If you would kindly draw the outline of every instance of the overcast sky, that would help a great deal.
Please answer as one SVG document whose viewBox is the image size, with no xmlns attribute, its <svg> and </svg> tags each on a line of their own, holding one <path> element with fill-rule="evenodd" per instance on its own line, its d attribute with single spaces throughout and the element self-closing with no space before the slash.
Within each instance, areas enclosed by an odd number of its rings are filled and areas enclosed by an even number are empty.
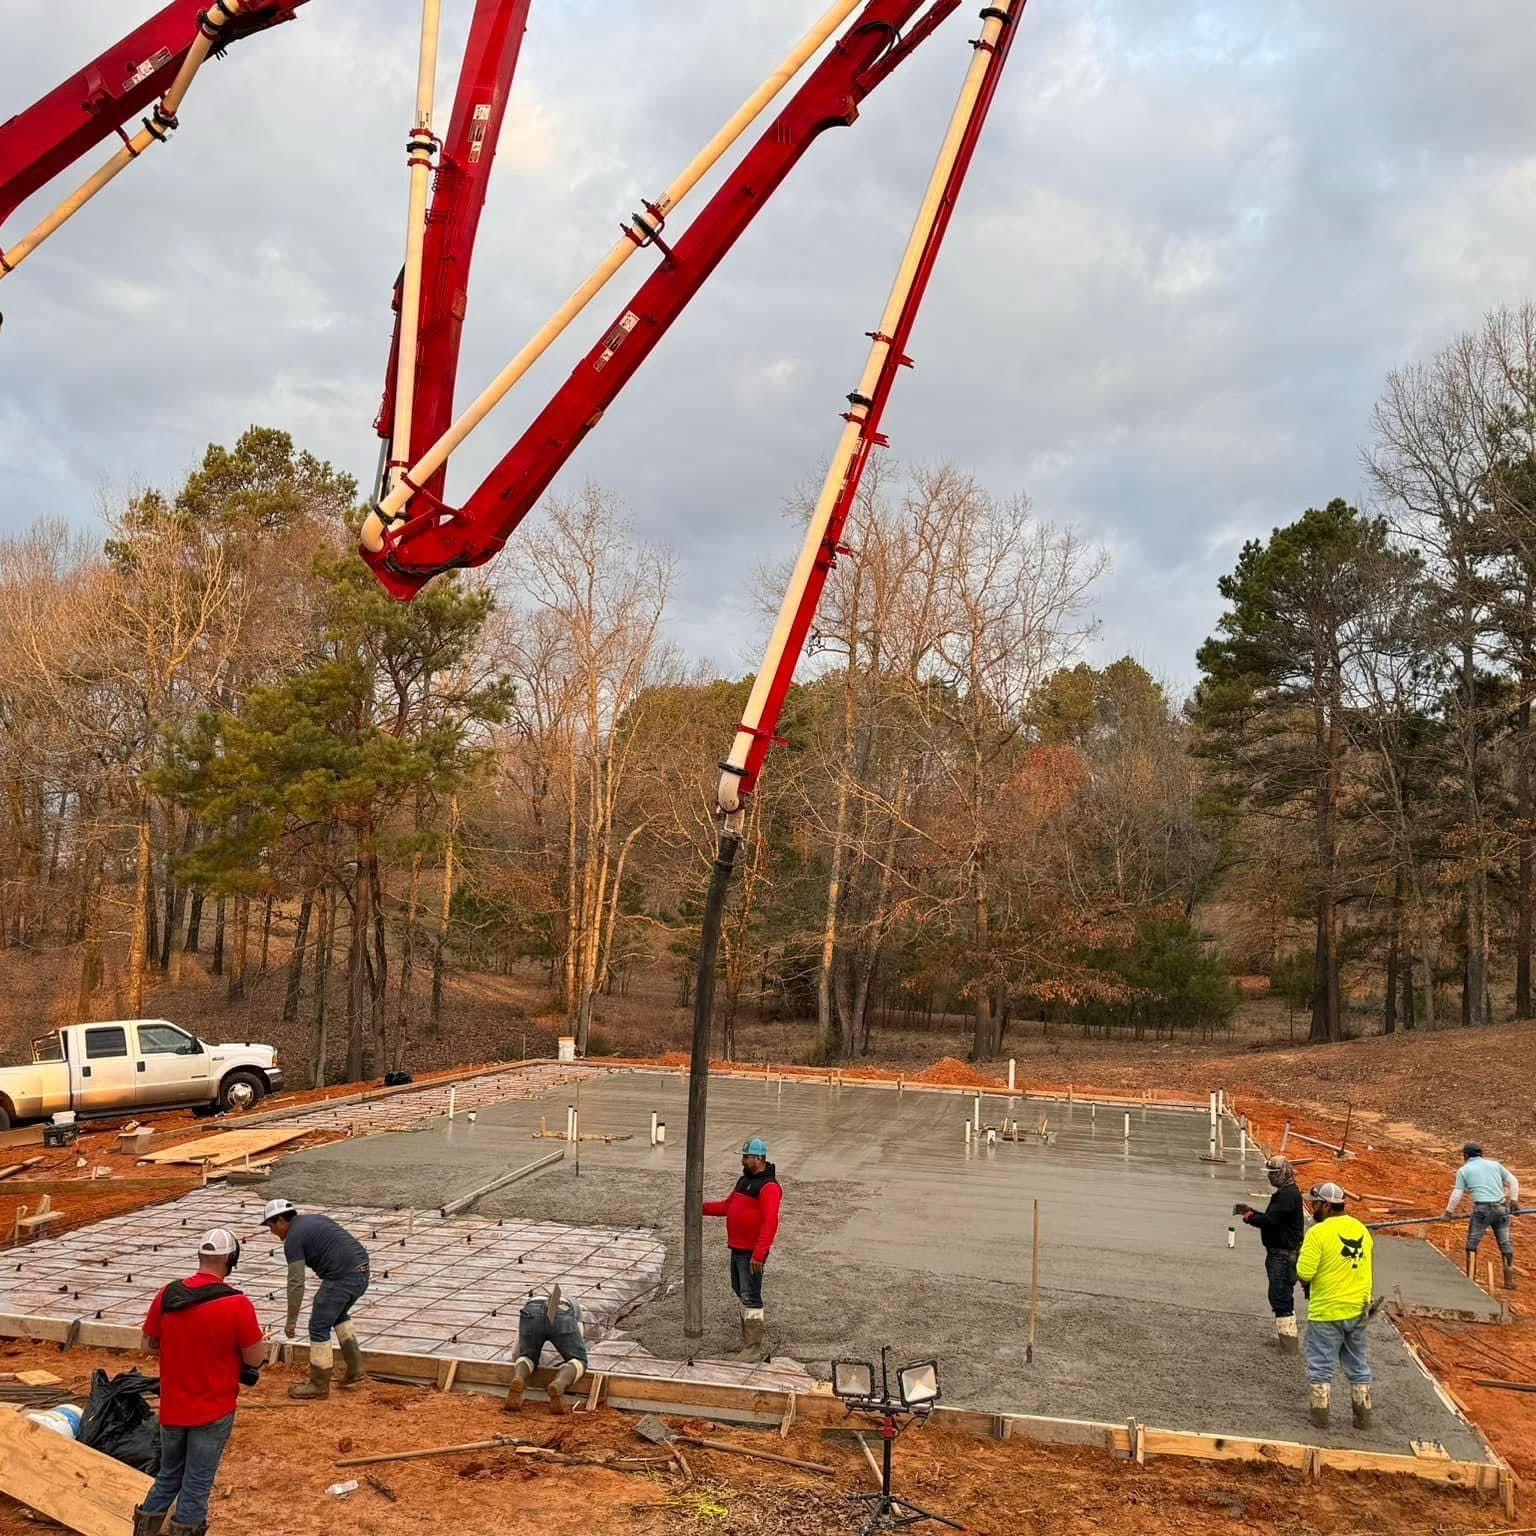
<svg viewBox="0 0 1536 1536">
<path fill-rule="evenodd" d="M 1104 545 L 1112 564 L 1097 593 L 1099 657 L 1131 653 L 1181 686 L 1220 608 L 1214 584 L 1244 540 L 1331 498 L 1364 494 L 1358 454 L 1385 370 L 1432 351 L 1496 304 L 1536 298 L 1536 13 L 1530 0 L 1220 0 L 1032 0 L 913 342 L 917 371 L 903 377 L 885 422 L 900 459 L 965 465 L 998 494 L 1028 492 L 1039 516 Z M 199 79 L 175 143 L 129 171 L 0 289 L 0 533 L 48 513 L 90 523 L 103 492 L 178 481 L 208 443 L 269 423 L 367 482 L 404 217 L 403 135 L 412 111 L 418 14 L 406 0 L 311 0 L 293 23 L 240 45 Z M 749 594 L 754 571 L 798 545 L 783 498 L 826 462 L 967 59 L 976 6 L 969 4 L 869 99 L 859 124 L 821 139 L 556 483 L 567 490 L 588 478 L 621 491 L 640 532 L 679 554 L 673 633 L 689 652 L 733 673 L 752 667 L 763 634 Z M 823 7 L 823 0 L 536 0 L 477 251 L 459 394 L 474 394 L 608 247 L 619 219 L 662 188 Z M 6 0 L 0 119 L 23 108 L 152 11 L 152 0 Z M 465 494 L 558 385 L 644 275 L 640 257 L 453 462 L 449 499 Z M 444 0 L 444 113 L 471 5 Z M 0 231 L 13 240 L 52 203 L 42 194 Z"/>
</svg>

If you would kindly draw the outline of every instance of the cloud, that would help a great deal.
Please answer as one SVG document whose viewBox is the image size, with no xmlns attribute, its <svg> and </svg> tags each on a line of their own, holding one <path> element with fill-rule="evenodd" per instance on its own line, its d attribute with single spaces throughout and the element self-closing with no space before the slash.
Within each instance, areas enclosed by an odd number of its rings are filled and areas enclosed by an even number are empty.
<svg viewBox="0 0 1536 1536">
<path fill-rule="evenodd" d="M 885 421 L 899 458 L 962 463 L 1000 494 L 1028 491 L 1039 514 L 1113 550 L 1095 654 L 1130 652 L 1181 682 L 1220 608 L 1214 585 L 1242 542 L 1335 495 L 1360 496 L 1359 447 L 1385 370 L 1436 347 L 1494 306 L 1536 294 L 1536 28 L 1513 26 L 1503 0 L 1361 0 L 1344 7 L 1038 0 L 1031 5 L 911 347 L 914 356 Z M 0 289 L 0 531 L 47 512 L 89 522 L 101 488 L 175 482 L 209 442 L 270 421 L 367 482 L 400 253 L 417 19 L 403 0 L 358 7 L 311 0 L 292 23 L 240 45 L 197 82 L 175 144 L 146 156 Z M 641 532 L 679 552 L 674 635 L 693 653 L 734 669 L 761 639 L 751 573 L 790 557 L 798 535 L 780 514 L 785 496 L 825 464 L 964 67 L 975 16 L 961 14 L 868 99 L 859 123 L 817 142 L 556 484 L 567 490 L 589 477 L 621 491 Z M 666 184 L 823 6 L 819 0 L 536 0 L 475 261 L 459 397 L 476 393 L 604 251 L 620 219 Z M 121 0 L 80 0 L 63 30 L 50 0 L 11 0 L 0 70 L 0 119 L 43 93 L 124 29 Z M 454 461 L 449 495 L 463 496 L 515 438 L 649 270 L 641 255 Z M 441 89 L 446 99 L 471 6 L 447 0 Z M 12 239 L 50 204 L 40 195 L 0 235 Z M 716 173 L 673 220 L 679 229 L 720 181 Z"/>
</svg>

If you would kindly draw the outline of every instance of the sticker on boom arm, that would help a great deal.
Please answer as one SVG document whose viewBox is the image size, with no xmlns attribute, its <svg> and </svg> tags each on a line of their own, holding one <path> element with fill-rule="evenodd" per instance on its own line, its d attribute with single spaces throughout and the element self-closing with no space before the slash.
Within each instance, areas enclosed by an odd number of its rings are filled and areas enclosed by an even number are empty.
<svg viewBox="0 0 1536 1536">
<path fill-rule="evenodd" d="M 601 371 L 612 358 L 639 322 L 639 316 L 628 310 L 622 317 L 615 328 L 604 341 L 603 347 L 593 362 L 594 371 Z"/>
</svg>

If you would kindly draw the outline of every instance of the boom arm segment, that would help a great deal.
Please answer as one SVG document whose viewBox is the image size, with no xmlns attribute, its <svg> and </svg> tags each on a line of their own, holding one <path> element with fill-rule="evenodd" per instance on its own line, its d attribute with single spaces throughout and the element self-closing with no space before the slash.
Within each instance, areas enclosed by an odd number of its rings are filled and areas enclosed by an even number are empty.
<svg viewBox="0 0 1536 1536">
<path fill-rule="evenodd" d="M 841 549 L 841 537 L 872 451 L 888 442 L 878 429 L 898 371 L 911 363 L 906 347 L 1027 0 L 1005 0 L 982 11 L 985 24 L 975 55 L 878 329 L 870 333 L 872 346 L 860 384 L 848 397 L 847 423 L 831 463 L 776 624 L 721 777 L 718 798 L 721 811 L 739 822 L 743 801 L 754 789 L 827 579 Z"/>
<path fill-rule="evenodd" d="M 125 138 L 121 126 L 162 100 L 179 81 L 184 91 L 191 77 L 181 80 L 183 66 L 199 40 L 212 41 L 215 53 L 233 41 L 291 19 L 302 0 L 247 0 L 217 28 L 217 39 L 206 39 L 201 18 L 206 11 L 218 9 L 206 0 L 172 0 L 161 11 L 26 110 L 0 125 L 0 223 L 10 216 L 18 205 L 114 132 Z M 35 230 L 8 261 L 0 251 L 0 277 L 37 242 Z"/>
<path fill-rule="evenodd" d="M 661 252 L 660 264 L 538 417 L 459 511 L 435 504 L 387 532 L 379 549 L 362 553 L 391 593 L 407 600 L 434 575 L 454 567 L 478 565 L 494 556 L 679 314 L 816 138 L 827 128 L 855 121 L 860 102 L 958 6 L 961 0 L 934 0 L 905 39 L 900 30 L 923 6 L 924 0 L 871 0 L 674 246 L 665 239 L 663 217 L 637 220 L 645 234 L 630 237 Z"/>
<path fill-rule="evenodd" d="M 416 390 L 410 442 L 391 454 L 413 464 L 451 425 L 457 365 L 467 304 L 470 265 L 495 153 L 532 0 L 476 0 L 455 102 L 439 156 L 425 234 L 416 369 Z M 386 440 L 391 437 L 400 328 L 397 287 L 395 336 L 376 431 Z M 441 469 L 425 483 L 430 494 L 441 496 L 444 473 Z"/>
</svg>

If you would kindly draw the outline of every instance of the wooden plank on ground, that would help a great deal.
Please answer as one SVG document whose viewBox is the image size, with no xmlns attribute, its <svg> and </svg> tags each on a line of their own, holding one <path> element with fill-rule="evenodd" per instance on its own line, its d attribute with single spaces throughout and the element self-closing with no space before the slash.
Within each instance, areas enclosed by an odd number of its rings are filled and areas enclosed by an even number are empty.
<svg viewBox="0 0 1536 1536">
<path fill-rule="evenodd" d="M 309 1129 L 289 1126 L 228 1131 L 218 1133 L 145 1153 L 139 1161 L 154 1164 L 203 1163 L 216 1167 L 222 1167 L 265 1152 L 273 1148 L 309 1134 Z"/>
<path fill-rule="evenodd" d="M 58 1433 L 31 1422 L 24 1414 L 0 1414 L 0 1490 L 19 1502 L 85 1536 L 132 1536 L 134 1509 L 146 1497 L 152 1481 L 142 1473 Z"/>
</svg>

